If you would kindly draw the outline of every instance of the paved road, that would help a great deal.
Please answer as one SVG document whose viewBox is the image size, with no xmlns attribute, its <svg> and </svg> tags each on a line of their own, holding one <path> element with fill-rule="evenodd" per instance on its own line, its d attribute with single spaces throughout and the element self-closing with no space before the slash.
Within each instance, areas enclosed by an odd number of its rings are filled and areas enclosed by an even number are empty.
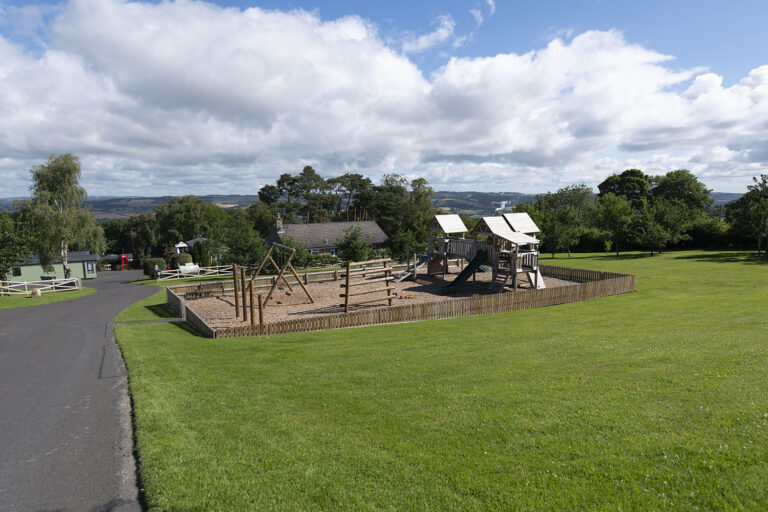
<svg viewBox="0 0 768 512">
<path fill-rule="evenodd" d="M 158 291 L 153 287 L 131 285 L 130 280 L 139 276 L 138 272 L 103 272 L 98 279 L 85 283 L 99 292 L 83 298 L 43 306 L 0 311 L 0 510 L 7 511 L 118 511 L 140 510 L 137 500 L 125 371 L 122 357 L 114 341 L 111 322 L 118 312 L 132 303 Z"/>
</svg>

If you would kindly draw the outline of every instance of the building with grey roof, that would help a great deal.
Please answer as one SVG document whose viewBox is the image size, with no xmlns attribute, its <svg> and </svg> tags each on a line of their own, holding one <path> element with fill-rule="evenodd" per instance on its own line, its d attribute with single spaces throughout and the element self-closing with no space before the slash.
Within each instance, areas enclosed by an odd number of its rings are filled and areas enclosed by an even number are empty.
<svg viewBox="0 0 768 512">
<path fill-rule="evenodd" d="M 321 223 L 303 224 L 283 223 L 282 219 L 278 218 L 275 225 L 267 237 L 267 242 L 284 243 L 289 238 L 305 247 L 313 255 L 324 254 L 338 255 L 338 244 L 344 237 L 348 229 L 355 227 L 359 227 L 361 231 L 361 239 L 370 243 L 373 249 L 380 249 L 388 245 L 389 239 L 376 222 L 372 221 L 329 222 Z"/>
</svg>

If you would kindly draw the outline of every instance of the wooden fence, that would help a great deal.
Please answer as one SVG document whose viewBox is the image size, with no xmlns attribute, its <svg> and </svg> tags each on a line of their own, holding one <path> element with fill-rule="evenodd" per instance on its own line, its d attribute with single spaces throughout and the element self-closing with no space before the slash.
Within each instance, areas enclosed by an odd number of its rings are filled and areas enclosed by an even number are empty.
<svg viewBox="0 0 768 512">
<path fill-rule="evenodd" d="M 78 290 L 82 288 L 82 284 L 80 278 L 71 278 L 67 279 L 58 279 L 35 281 L 13 282 L 15 281 L 0 281 L 0 295 L 28 295 L 35 289 L 40 291 L 40 293 L 52 293 Z"/>
<path fill-rule="evenodd" d="M 223 280 L 227 278 L 232 279 L 232 265 L 227 266 L 209 267 L 200 267 L 200 273 L 185 273 L 178 270 L 161 271 L 157 279 L 158 282 L 174 280 L 178 281 L 190 279 L 198 279 L 206 277 L 221 277 Z M 304 284 L 337 281 L 344 277 L 344 269 L 338 268 L 326 270 L 307 271 L 299 273 Z M 256 278 L 255 281 L 256 288 L 263 287 L 269 287 L 277 276 L 275 275 L 265 275 Z M 405 270 L 408 266 L 407 264 L 397 264 L 389 266 L 392 271 Z M 295 278 L 290 275 L 284 276 L 290 284 L 298 284 Z M 383 267 L 379 265 L 374 267 L 368 267 L 365 269 L 373 272 Z"/>
<path fill-rule="evenodd" d="M 543 276 L 573 281 L 572 285 L 506 293 L 483 295 L 465 298 L 449 299 L 432 302 L 369 309 L 345 313 L 338 313 L 315 317 L 293 319 L 253 326 L 247 326 L 213 329 L 185 306 L 186 314 L 195 315 L 191 325 L 203 335 L 214 338 L 228 338 L 244 336 L 270 335 L 394 323 L 450 318 L 506 312 L 575 302 L 631 292 L 635 289 L 633 275 L 551 266 L 541 266 Z M 173 287 L 177 293 L 185 293 L 193 290 L 185 287 Z"/>
<path fill-rule="evenodd" d="M 217 276 L 224 277 L 231 277 L 232 273 L 232 266 L 230 265 L 221 266 L 199 267 L 193 271 L 183 269 L 165 270 L 159 272 L 156 281 L 167 281 L 174 280 L 195 279 L 205 277 L 213 277 Z"/>
</svg>

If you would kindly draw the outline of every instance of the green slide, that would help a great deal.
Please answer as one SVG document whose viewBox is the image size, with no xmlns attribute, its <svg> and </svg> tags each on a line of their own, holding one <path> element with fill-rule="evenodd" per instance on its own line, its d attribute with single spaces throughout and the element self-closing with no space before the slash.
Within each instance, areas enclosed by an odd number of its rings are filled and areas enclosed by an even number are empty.
<svg viewBox="0 0 768 512">
<path fill-rule="evenodd" d="M 443 291 L 449 294 L 456 291 L 468 280 L 471 275 L 483 265 L 487 257 L 487 252 L 483 250 L 479 250 L 473 259 L 456 278 L 454 281 L 443 287 Z"/>
</svg>

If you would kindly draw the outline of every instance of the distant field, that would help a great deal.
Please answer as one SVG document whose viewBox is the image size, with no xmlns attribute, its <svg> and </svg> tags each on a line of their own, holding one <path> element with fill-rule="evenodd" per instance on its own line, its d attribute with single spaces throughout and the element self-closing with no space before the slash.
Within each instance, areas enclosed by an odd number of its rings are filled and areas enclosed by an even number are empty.
<svg viewBox="0 0 768 512">
<path fill-rule="evenodd" d="M 70 300 L 86 296 L 96 292 L 96 289 L 84 287 L 80 290 L 52 293 L 44 293 L 41 297 L 37 297 L 20 295 L 14 295 L 10 296 L 6 295 L 0 296 L 0 310 L 3 310 L 35 306 Z"/>
<path fill-rule="evenodd" d="M 759 510 L 768 508 L 768 325 L 765 314 L 766 260 L 734 252 L 680 252 L 651 258 L 644 255 L 559 257 L 546 263 L 636 274 L 636 293 L 553 307 L 488 316 L 227 341 L 205 340 L 180 324 L 118 325 L 116 335 L 125 355 L 134 402 L 140 473 L 151 510 L 349 510 L 370 509 L 413 510 L 516 509 L 539 510 Z"/>
</svg>

